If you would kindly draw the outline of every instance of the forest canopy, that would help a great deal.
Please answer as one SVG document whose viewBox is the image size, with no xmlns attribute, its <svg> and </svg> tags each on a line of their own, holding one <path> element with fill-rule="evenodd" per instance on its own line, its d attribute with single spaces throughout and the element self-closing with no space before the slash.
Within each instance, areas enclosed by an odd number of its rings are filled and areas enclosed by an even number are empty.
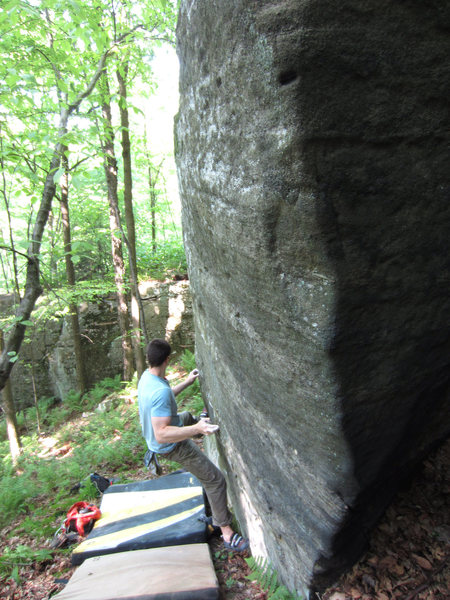
<svg viewBox="0 0 450 600">
<path fill-rule="evenodd" d="M 119 108 L 127 108 L 131 124 L 129 130 L 133 183 L 133 205 L 136 224 L 138 263 L 144 272 L 159 267 L 173 254 L 180 260 L 180 229 L 164 197 L 164 163 L 152 155 L 152 142 L 146 129 L 143 108 L 154 87 L 151 63 L 155 47 L 174 43 L 175 10 L 172 2 L 165 0 L 151 2 L 27 1 L 4 2 L 0 17 L 1 39 L 0 156 L 1 164 L 0 289 L 2 293 L 18 292 L 25 284 L 25 257 L 39 210 L 45 183 L 51 169 L 56 189 L 40 251 L 42 285 L 47 289 L 65 284 L 63 227 L 59 198 L 64 169 L 63 164 L 51 165 L 57 143 L 66 146 L 72 241 L 71 255 L 77 281 L 95 278 L 103 281 L 112 270 L 109 236 L 107 189 L 104 171 L 105 151 L 100 138 L 104 128 L 102 76 L 90 88 L 103 57 L 109 97 L 113 113 L 112 133 L 115 137 L 119 202 L 124 202 L 123 163 L 120 141 L 124 126 L 120 123 Z M 125 80 L 126 97 L 120 94 L 118 74 Z M 155 232 L 148 224 L 152 222 L 152 203 L 158 206 L 153 212 Z M 67 124 L 60 128 L 66 112 L 70 112 Z"/>
</svg>

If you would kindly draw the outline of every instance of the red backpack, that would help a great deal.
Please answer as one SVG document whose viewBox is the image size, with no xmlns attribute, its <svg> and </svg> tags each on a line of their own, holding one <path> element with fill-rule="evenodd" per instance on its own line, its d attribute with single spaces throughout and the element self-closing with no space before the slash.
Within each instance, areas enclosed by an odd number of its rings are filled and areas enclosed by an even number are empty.
<svg viewBox="0 0 450 600">
<path fill-rule="evenodd" d="M 84 501 L 78 501 L 69 510 L 66 517 L 63 528 L 67 532 L 72 531 L 76 531 L 79 535 L 84 537 L 86 535 L 90 532 L 96 520 L 101 517 L 101 513 L 98 507 L 92 504 L 90 504 Z"/>
</svg>

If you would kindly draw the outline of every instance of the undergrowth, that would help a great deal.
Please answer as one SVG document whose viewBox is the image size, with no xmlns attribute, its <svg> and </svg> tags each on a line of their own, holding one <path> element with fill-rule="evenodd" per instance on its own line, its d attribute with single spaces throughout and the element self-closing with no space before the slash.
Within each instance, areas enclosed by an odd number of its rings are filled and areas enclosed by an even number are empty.
<svg viewBox="0 0 450 600">
<path fill-rule="evenodd" d="M 252 572 L 246 578 L 252 581 L 256 581 L 263 590 L 267 592 L 267 600 L 302 600 L 303 597 L 292 593 L 283 585 L 278 580 L 278 575 L 276 571 L 270 563 L 266 559 L 249 557 L 245 559 Z"/>
<path fill-rule="evenodd" d="M 177 404 L 183 404 L 183 410 L 190 411 L 193 415 L 197 415 L 204 410 L 204 402 L 201 393 L 198 378 L 192 385 L 187 388 L 177 396 Z M 194 354 L 188 350 L 186 350 L 180 358 L 180 366 L 188 373 L 195 369 L 196 367 Z"/>
<path fill-rule="evenodd" d="M 0 574 L 8 573 L 11 578 L 15 581 L 18 586 L 21 582 L 19 575 L 19 567 L 26 565 L 30 565 L 37 562 L 42 563 L 52 559 L 52 552 L 47 549 L 36 550 L 24 545 L 19 545 L 14 549 L 6 547 L 0 558 Z"/>
</svg>

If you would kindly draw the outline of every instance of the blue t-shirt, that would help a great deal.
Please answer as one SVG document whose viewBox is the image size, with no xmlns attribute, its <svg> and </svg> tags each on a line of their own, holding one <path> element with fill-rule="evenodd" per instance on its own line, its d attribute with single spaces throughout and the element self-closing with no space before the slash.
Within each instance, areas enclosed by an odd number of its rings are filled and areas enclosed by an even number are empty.
<svg viewBox="0 0 450 600">
<path fill-rule="evenodd" d="M 161 378 L 153 374 L 147 369 L 142 375 L 138 384 L 138 400 L 140 420 L 142 431 L 148 447 L 152 451 L 163 454 L 169 452 L 175 447 L 176 443 L 170 443 L 160 444 L 156 441 L 151 421 L 151 417 L 171 417 L 170 425 L 175 426 L 182 426 L 181 420 L 177 414 L 177 406 L 174 395 L 167 380 Z"/>
</svg>

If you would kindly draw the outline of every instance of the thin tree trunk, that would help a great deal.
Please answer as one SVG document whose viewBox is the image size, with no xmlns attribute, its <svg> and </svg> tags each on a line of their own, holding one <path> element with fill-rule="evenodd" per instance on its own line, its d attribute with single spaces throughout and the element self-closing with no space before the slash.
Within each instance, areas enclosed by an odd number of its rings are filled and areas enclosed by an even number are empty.
<svg viewBox="0 0 450 600">
<path fill-rule="evenodd" d="M 3 259 L 2 255 L 0 253 L 0 261 L 2 269 L 3 277 L 6 287 L 6 293 L 9 294 L 8 278 L 6 268 Z M 0 236 L 2 233 L 1 228 L 0 230 Z"/>
<path fill-rule="evenodd" d="M 149 162 L 148 171 L 150 198 L 151 222 L 152 246 L 153 252 L 156 252 L 156 202 L 155 183 L 152 179 L 152 168 Z"/>
<path fill-rule="evenodd" d="M 7 432 L 11 456 L 13 465 L 15 465 L 21 452 L 21 443 L 18 429 L 15 406 L 12 391 L 11 381 L 8 379 L 2 391 L 2 408 L 5 414 L 7 427 Z M 0 329 L 0 351 L 3 351 L 4 346 L 3 331 Z"/>
<path fill-rule="evenodd" d="M 69 168 L 67 154 L 68 149 L 65 147 L 62 154 L 62 163 L 64 168 L 64 172 L 61 178 L 61 196 L 60 201 L 63 229 L 66 276 L 69 287 L 75 288 L 75 271 L 72 259 L 71 234 L 69 209 L 68 194 L 68 186 Z M 77 388 L 80 393 L 84 393 L 86 389 L 86 385 L 84 365 L 80 331 L 78 307 L 76 303 L 71 300 L 69 307 L 72 335 L 75 357 L 75 362 L 77 382 Z"/>
<path fill-rule="evenodd" d="M 133 361 L 133 353 L 129 329 L 129 315 L 127 299 L 125 288 L 125 269 L 122 250 L 122 241 L 120 237 L 120 218 L 117 189 L 117 163 L 114 148 L 114 137 L 111 112 L 109 86 L 105 70 L 102 76 L 103 91 L 102 110 L 104 127 L 103 146 L 105 175 L 107 184 L 109 208 L 109 217 L 111 237 L 112 255 L 113 260 L 118 307 L 118 317 L 122 340 L 123 364 L 123 376 L 125 381 L 131 381 L 134 372 Z"/>
<path fill-rule="evenodd" d="M 41 434 L 41 420 L 39 407 L 38 402 L 36 384 L 35 377 L 34 360 L 34 356 L 32 356 L 31 367 L 31 374 L 33 393 L 34 403 L 36 411 L 37 427 L 39 437 Z"/>
<path fill-rule="evenodd" d="M 1 152 L 0 161 L 0 165 L 2 172 L 2 191 L 8 222 L 10 244 L 12 251 L 13 268 L 14 278 L 14 288 L 17 295 L 17 301 L 20 302 L 20 293 L 18 273 L 17 256 L 15 249 L 14 237 L 12 229 L 11 218 L 7 189 L 3 155 L 3 137 L 0 125 L 0 148 Z"/>
<path fill-rule="evenodd" d="M 127 93 L 126 80 L 128 72 L 128 58 L 123 62 L 123 76 L 119 67 L 117 71 L 117 78 L 119 85 L 119 106 L 121 123 L 122 141 L 122 151 L 124 178 L 124 195 L 125 217 L 127 233 L 127 243 L 130 269 L 131 289 L 131 313 L 133 329 L 133 333 L 132 340 L 137 372 L 139 378 L 145 369 L 145 362 L 141 339 L 141 330 L 140 301 L 137 274 L 136 243 L 135 234 L 135 225 L 133 209 L 132 186 L 131 149 L 129 131 L 129 120 L 127 102 Z"/>
<path fill-rule="evenodd" d="M 146 127 L 144 127 L 144 138 L 145 152 L 148 168 L 148 180 L 150 199 L 151 225 L 152 249 L 154 253 L 157 247 L 156 240 L 156 186 L 159 174 L 159 170 L 161 167 L 162 161 L 158 169 L 154 178 L 153 176 L 152 169 L 152 165 L 149 154 L 148 150 L 148 146 L 147 133 Z"/>
</svg>

